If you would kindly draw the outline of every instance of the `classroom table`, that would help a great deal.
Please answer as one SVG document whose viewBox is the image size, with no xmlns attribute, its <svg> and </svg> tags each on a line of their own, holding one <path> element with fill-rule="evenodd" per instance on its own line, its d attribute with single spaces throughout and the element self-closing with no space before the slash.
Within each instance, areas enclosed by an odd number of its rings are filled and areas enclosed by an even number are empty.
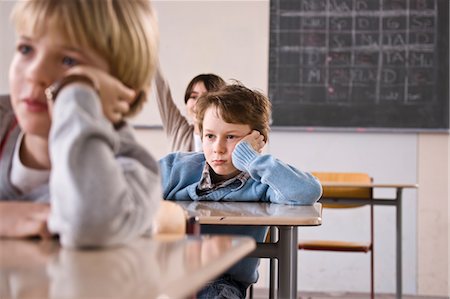
<svg viewBox="0 0 450 299">
<path fill-rule="evenodd" d="M 418 188 L 418 184 L 396 184 L 374 183 L 349 183 L 331 182 L 321 181 L 322 187 L 334 187 L 353 188 L 357 187 L 368 188 L 372 188 L 375 192 L 375 189 L 395 189 L 395 196 L 391 198 L 382 198 L 374 196 L 372 199 L 338 198 L 340 199 L 328 198 L 321 198 L 320 202 L 330 202 L 351 203 L 367 203 L 375 205 L 394 206 L 396 210 L 396 298 L 402 298 L 402 199 L 403 189 L 414 189 Z"/>
<path fill-rule="evenodd" d="M 227 225 L 240 225 L 269 226 L 278 228 L 278 240 L 274 242 L 262 243 L 258 243 L 255 251 L 249 256 L 274 259 L 278 259 L 278 298 L 296 298 L 297 290 L 297 260 L 298 232 L 297 227 L 302 226 L 316 226 L 322 223 L 322 213 L 321 204 L 317 203 L 311 206 L 299 206 L 257 202 L 228 202 L 222 201 L 218 202 L 204 201 L 176 201 L 192 216 L 198 216 L 200 224 Z"/>
<path fill-rule="evenodd" d="M 0 239 L 0 299 L 25 298 L 46 298 L 85 299 L 100 298 L 117 299 L 130 298 L 137 299 L 144 298 L 167 299 L 186 298 L 200 289 L 209 281 L 218 276 L 245 256 L 255 248 L 255 241 L 248 237 L 202 235 L 204 236 L 190 236 L 141 238 L 127 245 L 103 249 L 78 250 L 61 248 L 57 240 L 22 240 Z"/>
</svg>

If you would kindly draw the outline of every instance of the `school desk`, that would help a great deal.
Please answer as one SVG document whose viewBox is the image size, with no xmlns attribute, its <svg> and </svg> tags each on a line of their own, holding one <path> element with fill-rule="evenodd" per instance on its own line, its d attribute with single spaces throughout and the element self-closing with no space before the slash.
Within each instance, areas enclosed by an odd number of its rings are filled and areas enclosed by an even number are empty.
<svg viewBox="0 0 450 299">
<path fill-rule="evenodd" d="M 190 215 L 199 217 L 200 224 L 228 225 L 240 225 L 269 226 L 278 228 L 278 242 L 257 243 L 257 247 L 251 256 L 262 258 L 276 258 L 278 261 L 278 298 L 295 298 L 297 293 L 297 254 L 298 232 L 297 227 L 302 226 L 316 226 L 321 224 L 321 204 L 317 203 L 312 206 L 298 206 L 256 202 L 212 202 L 202 201 L 198 202 L 188 201 L 177 201 Z"/>
<path fill-rule="evenodd" d="M 25 298 L 44 298 L 87 299 L 97 298 L 120 299 L 129 298 L 138 299 L 142 298 L 167 299 L 186 298 L 200 289 L 210 280 L 218 276 L 254 249 L 255 241 L 248 237 L 226 236 L 180 236 L 176 238 L 141 238 L 125 246 L 104 249 L 76 250 L 61 248 L 56 240 L 14 240 L 0 239 L 0 299 Z"/>
<path fill-rule="evenodd" d="M 396 210 L 396 298 L 402 298 L 402 197 L 403 189 L 411 188 L 413 189 L 418 188 L 418 184 L 391 184 L 369 183 L 345 183 L 321 181 L 323 188 L 332 187 L 353 188 L 357 187 L 368 188 L 373 188 L 374 193 L 378 189 L 390 189 L 395 190 L 395 196 L 391 198 L 384 197 L 380 198 L 375 195 L 372 199 L 359 199 L 351 198 L 347 199 L 343 198 L 336 199 L 330 198 L 321 198 L 320 202 L 325 202 L 354 203 L 371 203 L 375 205 L 394 206 Z"/>
</svg>

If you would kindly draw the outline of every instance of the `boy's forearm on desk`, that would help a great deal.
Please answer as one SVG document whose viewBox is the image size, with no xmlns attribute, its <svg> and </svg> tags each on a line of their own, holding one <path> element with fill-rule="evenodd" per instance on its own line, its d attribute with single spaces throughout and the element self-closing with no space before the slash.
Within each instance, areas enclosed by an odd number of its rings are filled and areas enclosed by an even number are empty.
<svg viewBox="0 0 450 299">
<path fill-rule="evenodd" d="M 236 161 L 237 168 L 247 171 L 256 180 L 269 186 L 268 192 L 268 198 L 271 202 L 285 204 L 300 204 L 307 205 L 316 202 L 320 197 L 322 191 L 319 183 L 315 177 L 308 173 L 299 170 L 283 162 L 268 154 L 262 155 L 253 150 L 249 144 L 245 143 L 236 146 L 233 156 L 233 161 Z"/>
<path fill-rule="evenodd" d="M 32 202 L 14 201 L 8 201 L 4 202 L 0 201 L 0 237 L 19 238 L 34 237 L 32 236 L 50 237 L 50 234 L 47 229 L 47 221 L 50 210 L 50 204 L 41 204 Z"/>
</svg>

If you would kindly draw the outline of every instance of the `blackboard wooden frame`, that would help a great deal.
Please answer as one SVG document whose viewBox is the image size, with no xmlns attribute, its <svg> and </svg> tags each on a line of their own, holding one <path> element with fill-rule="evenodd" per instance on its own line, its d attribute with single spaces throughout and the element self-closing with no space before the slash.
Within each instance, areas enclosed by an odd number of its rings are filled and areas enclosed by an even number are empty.
<svg viewBox="0 0 450 299">
<path fill-rule="evenodd" d="M 332 131 L 338 130 L 349 131 L 412 132 L 449 132 L 449 13 L 449 0 L 317 0 L 271 0 L 270 9 L 269 95 L 273 106 L 273 129 Z M 379 18 L 375 33 L 383 32 L 383 39 L 387 36 L 385 28 L 387 19 L 399 20 L 408 19 L 408 23 L 403 24 L 407 43 L 402 45 L 384 45 L 382 38 L 378 46 L 381 50 L 376 53 L 388 52 L 389 46 L 396 51 L 402 46 L 408 54 L 404 65 L 400 64 L 388 66 L 396 71 L 399 78 L 406 80 L 404 84 L 378 86 L 378 93 L 372 99 L 362 96 L 366 89 L 372 88 L 371 83 L 358 89 L 353 87 L 351 96 L 339 98 L 335 102 L 328 94 L 339 90 L 341 82 L 347 83 L 351 81 L 337 78 L 332 85 L 329 79 L 317 79 L 315 87 L 305 84 L 305 73 L 310 70 L 319 69 L 318 73 L 328 67 L 327 72 L 336 71 L 348 71 L 352 68 L 352 77 L 358 71 L 364 60 L 345 68 L 335 68 L 329 63 L 332 52 L 337 49 L 338 56 L 346 52 L 344 47 L 333 47 L 330 42 L 321 44 L 321 35 L 345 32 L 345 28 L 331 28 L 331 20 L 347 19 L 350 14 L 353 19 L 352 26 L 356 26 L 356 19 L 364 20 L 364 17 Z M 364 46 L 352 44 L 352 60 L 359 53 L 375 53 L 374 46 L 366 52 Z M 405 91 L 401 100 L 392 100 L 387 96 L 383 97 L 383 92 L 388 92 L 389 88 L 401 95 L 400 87 Z M 368 54 L 368 66 L 379 67 L 377 82 L 380 82 L 382 71 L 390 69 L 379 65 L 387 54 L 383 53 L 377 65 L 372 65 Z M 416 36 L 427 35 L 433 39 L 431 51 L 429 43 L 412 42 Z M 323 59 L 304 59 L 312 52 L 325 49 L 328 55 L 313 54 Z M 361 12 L 355 12 L 355 5 L 367 4 L 374 5 Z M 416 62 L 425 57 L 431 58 L 432 64 L 420 64 Z M 420 77 L 422 71 L 427 75 L 422 84 L 418 79 L 415 83 L 412 78 Z M 388 9 L 389 5 L 409 5 L 402 7 Z M 423 27 L 419 26 L 422 21 L 429 23 Z M 351 33 L 355 36 L 355 28 L 351 28 Z M 424 4 L 424 9 L 419 10 L 418 6 Z M 321 28 L 320 22 L 327 25 Z"/>
</svg>

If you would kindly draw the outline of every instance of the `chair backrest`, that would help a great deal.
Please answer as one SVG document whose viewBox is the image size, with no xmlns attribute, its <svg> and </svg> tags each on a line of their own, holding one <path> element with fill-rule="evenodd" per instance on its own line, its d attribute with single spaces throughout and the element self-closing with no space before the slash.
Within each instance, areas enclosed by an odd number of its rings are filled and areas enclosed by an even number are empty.
<svg viewBox="0 0 450 299">
<path fill-rule="evenodd" d="M 322 198 L 335 199 L 343 198 L 354 199 L 371 199 L 373 194 L 373 188 L 367 187 L 346 187 L 328 186 L 324 186 Z M 356 173 L 334 172 L 312 172 L 312 174 L 318 178 L 322 182 L 345 183 L 353 183 L 357 184 L 366 183 L 371 183 L 372 179 L 367 173 Z M 348 204 L 336 203 L 322 202 L 323 208 L 346 208 L 359 207 L 366 204 Z"/>
<path fill-rule="evenodd" d="M 308 240 L 300 241 L 298 245 L 298 249 L 305 250 L 332 251 L 341 252 L 370 252 L 371 298 L 374 298 L 374 230 L 374 220 L 373 187 L 367 185 L 372 183 L 372 179 L 368 174 L 362 173 L 315 172 L 314 172 L 312 174 L 318 178 L 323 185 L 323 194 L 321 200 L 323 208 L 354 208 L 366 205 L 370 205 L 370 242 L 353 242 L 334 240 Z M 337 184 L 327 186 L 326 182 L 333 183 L 341 183 L 348 186 L 336 186 Z"/>
</svg>

